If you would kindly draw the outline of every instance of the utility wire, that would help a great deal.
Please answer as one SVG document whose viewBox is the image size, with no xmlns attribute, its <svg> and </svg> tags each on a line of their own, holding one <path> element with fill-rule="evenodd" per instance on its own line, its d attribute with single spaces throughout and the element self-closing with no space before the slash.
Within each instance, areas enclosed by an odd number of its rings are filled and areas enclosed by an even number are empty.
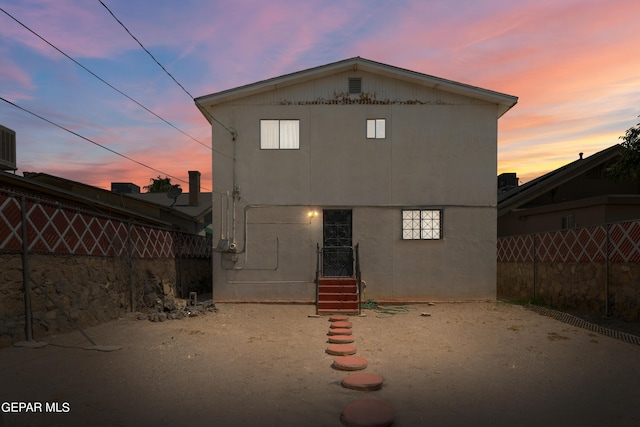
<svg viewBox="0 0 640 427">
<path fill-rule="evenodd" d="M 0 96 L 0 100 L 1 100 L 15 107 L 50 124 L 68 132 L 99 147 L 128 160 L 141 166 L 165 176 L 184 183 L 189 183 L 188 181 L 178 178 L 160 170 L 118 152 L 112 149 L 92 140 L 80 134 L 54 122 L 48 119 L 14 103 Z M 204 188 L 202 189 L 209 190 Z"/>
<path fill-rule="evenodd" d="M 188 134 L 137 101 L 122 91 L 113 86 L 95 73 L 80 63 L 57 47 L 6 11 L 0 6 L 0 10 L 12 19 L 17 23 L 37 37 L 67 58 L 109 87 L 122 95 L 156 117 L 197 143 L 209 149 L 213 148 Z"/>
<path fill-rule="evenodd" d="M 196 102 L 192 94 L 181 84 L 177 80 L 155 57 L 131 32 L 125 25 L 124 23 L 120 21 L 107 5 L 102 1 L 102 0 L 98 0 L 102 5 L 110 14 L 123 28 L 139 45 L 168 76 L 190 97 L 192 101 Z M 234 130 L 228 127 L 221 122 L 210 114 L 205 108 L 202 109 L 211 120 L 216 122 L 226 130 L 235 138 L 237 132 Z"/>
</svg>

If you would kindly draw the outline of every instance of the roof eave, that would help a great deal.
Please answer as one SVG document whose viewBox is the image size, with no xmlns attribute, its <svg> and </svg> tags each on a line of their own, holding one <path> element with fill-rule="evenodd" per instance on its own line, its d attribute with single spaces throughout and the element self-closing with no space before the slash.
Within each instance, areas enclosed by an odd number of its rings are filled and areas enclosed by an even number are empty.
<svg viewBox="0 0 640 427">
<path fill-rule="evenodd" d="M 617 144 L 589 157 L 572 162 L 538 178 L 533 181 L 540 180 L 537 183 L 533 182 L 530 188 L 516 188 L 513 195 L 498 203 L 498 218 L 510 212 L 528 202 L 544 194 L 554 188 L 565 183 L 570 180 L 592 168 L 596 165 L 610 160 L 619 155 L 620 145 Z M 548 178 L 544 177 L 549 174 Z"/>
<path fill-rule="evenodd" d="M 517 97 L 437 77 L 361 58 L 356 57 L 288 74 L 227 90 L 196 98 L 195 103 L 203 114 L 208 117 L 204 112 L 205 106 L 214 106 L 218 104 L 276 89 L 281 88 L 341 72 L 352 70 L 362 70 L 428 87 L 474 98 L 498 105 L 498 119 L 517 103 Z"/>
</svg>

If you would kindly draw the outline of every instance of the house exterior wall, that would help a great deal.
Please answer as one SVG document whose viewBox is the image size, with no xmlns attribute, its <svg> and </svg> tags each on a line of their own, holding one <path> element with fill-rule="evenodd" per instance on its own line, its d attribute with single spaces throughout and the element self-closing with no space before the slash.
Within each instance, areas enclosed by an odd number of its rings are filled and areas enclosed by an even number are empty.
<svg viewBox="0 0 640 427">
<path fill-rule="evenodd" d="M 563 217 L 572 216 L 574 221 L 574 227 L 583 227 L 615 222 L 633 220 L 640 218 L 640 199 L 633 196 L 604 196 L 594 198 L 563 203 L 559 203 L 535 208 L 513 211 L 499 218 L 498 225 L 498 237 L 527 234 L 563 229 Z"/>
<path fill-rule="evenodd" d="M 495 172 L 497 168 L 497 105 L 360 72 L 345 73 L 215 106 L 212 113 L 216 119 L 237 131 L 235 142 L 222 126 L 213 125 L 214 242 L 221 238 L 238 242 L 238 253 L 215 253 L 214 258 L 214 299 L 218 301 L 296 301 L 311 302 L 315 300 L 316 245 L 322 242 L 322 209 L 353 209 L 353 244 L 360 243 L 363 278 L 367 283 L 366 299 L 405 301 L 495 299 L 496 203 Z M 443 240 L 402 241 L 401 213 L 403 208 L 435 208 L 443 210 Z M 260 119 L 300 119 L 300 150 L 260 150 Z M 346 89 L 347 76 L 363 76 L 363 93 L 376 97 L 378 104 L 360 100 L 353 104 L 327 104 L 326 100 Z M 386 118 L 386 139 L 366 139 L 366 119 Z M 319 211 L 318 217 L 309 218 L 308 211 Z"/>
<path fill-rule="evenodd" d="M 636 219 L 640 217 L 639 185 L 637 180 L 631 179 L 615 181 L 607 177 L 606 169 L 615 163 L 616 159 L 609 159 L 594 164 L 583 172 L 569 178 L 557 180 L 555 185 L 552 177 L 539 184 L 545 186 L 546 190 L 536 197 L 513 207 L 509 213 L 500 216 L 498 220 L 498 236 L 520 235 L 562 229 L 564 217 L 573 216 L 575 227 L 598 225 L 606 223 Z M 589 159 L 577 161 L 567 166 L 575 168 L 584 165 Z M 523 191 L 538 191 L 535 186 Z"/>
<path fill-rule="evenodd" d="M 579 175 L 574 178 L 555 187 L 550 191 L 526 204 L 525 206 L 529 207 L 574 201 L 609 194 L 638 194 L 638 183 L 633 180 L 623 180 L 617 182 L 606 178 L 604 171 L 608 164 L 602 164 L 584 173 Z"/>
<path fill-rule="evenodd" d="M 570 204 L 564 204 L 560 205 L 555 205 L 552 209 L 549 207 L 545 209 L 541 208 L 522 211 L 512 212 L 500 218 L 498 228 L 498 236 L 503 236 L 528 234 L 545 231 L 561 230 L 563 218 L 572 215 L 574 218 L 576 226 L 587 226 L 591 225 L 602 224 L 606 222 L 606 206 L 602 204 L 590 206 L 575 207 Z"/>
</svg>

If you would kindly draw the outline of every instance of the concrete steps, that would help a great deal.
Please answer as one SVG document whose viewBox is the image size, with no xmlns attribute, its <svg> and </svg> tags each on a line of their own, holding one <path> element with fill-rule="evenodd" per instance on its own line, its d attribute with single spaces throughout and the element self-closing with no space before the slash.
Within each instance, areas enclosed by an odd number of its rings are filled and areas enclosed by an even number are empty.
<svg viewBox="0 0 640 427">
<path fill-rule="evenodd" d="M 358 292 L 357 281 L 355 278 L 320 278 L 319 281 L 317 309 L 319 314 L 331 314 L 335 313 L 350 314 L 359 314 Z"/>
</svg>

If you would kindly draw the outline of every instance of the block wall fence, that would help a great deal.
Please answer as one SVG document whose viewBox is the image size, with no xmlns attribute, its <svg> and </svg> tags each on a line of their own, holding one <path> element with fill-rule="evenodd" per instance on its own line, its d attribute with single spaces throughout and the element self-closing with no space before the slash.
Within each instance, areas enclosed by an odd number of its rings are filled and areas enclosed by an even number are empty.
<svg viewBox="0 0 640 427">
<path fill-rule="evenodd" d="M 628 221 L 602 225 L 526 235 L 499 238 L 497 248 L 497 294 L 499 299 L 512 300 L 534 300 L 558 308 L 576 309 L 632 321 L 640 320 L 640 221 Z"/>
<path fill-rule="evenodd" d="M 169 291 L 175 296 L 187 298 L 190 292 L 210 292 L 212 276 L 211 253 L 212 248 L 211 237 L 187 234 L 112 217 L 90 210 L 0 188 L 0 308 L 0 348 L 27 337 L 25 281 L 28 285 L 33 339 L 41 339 L 50 334 L 73 330 L 67 316 L 83 327 L 114 319 L 128 312 L 153 310 L 157 299 Z"/>
</svg>

